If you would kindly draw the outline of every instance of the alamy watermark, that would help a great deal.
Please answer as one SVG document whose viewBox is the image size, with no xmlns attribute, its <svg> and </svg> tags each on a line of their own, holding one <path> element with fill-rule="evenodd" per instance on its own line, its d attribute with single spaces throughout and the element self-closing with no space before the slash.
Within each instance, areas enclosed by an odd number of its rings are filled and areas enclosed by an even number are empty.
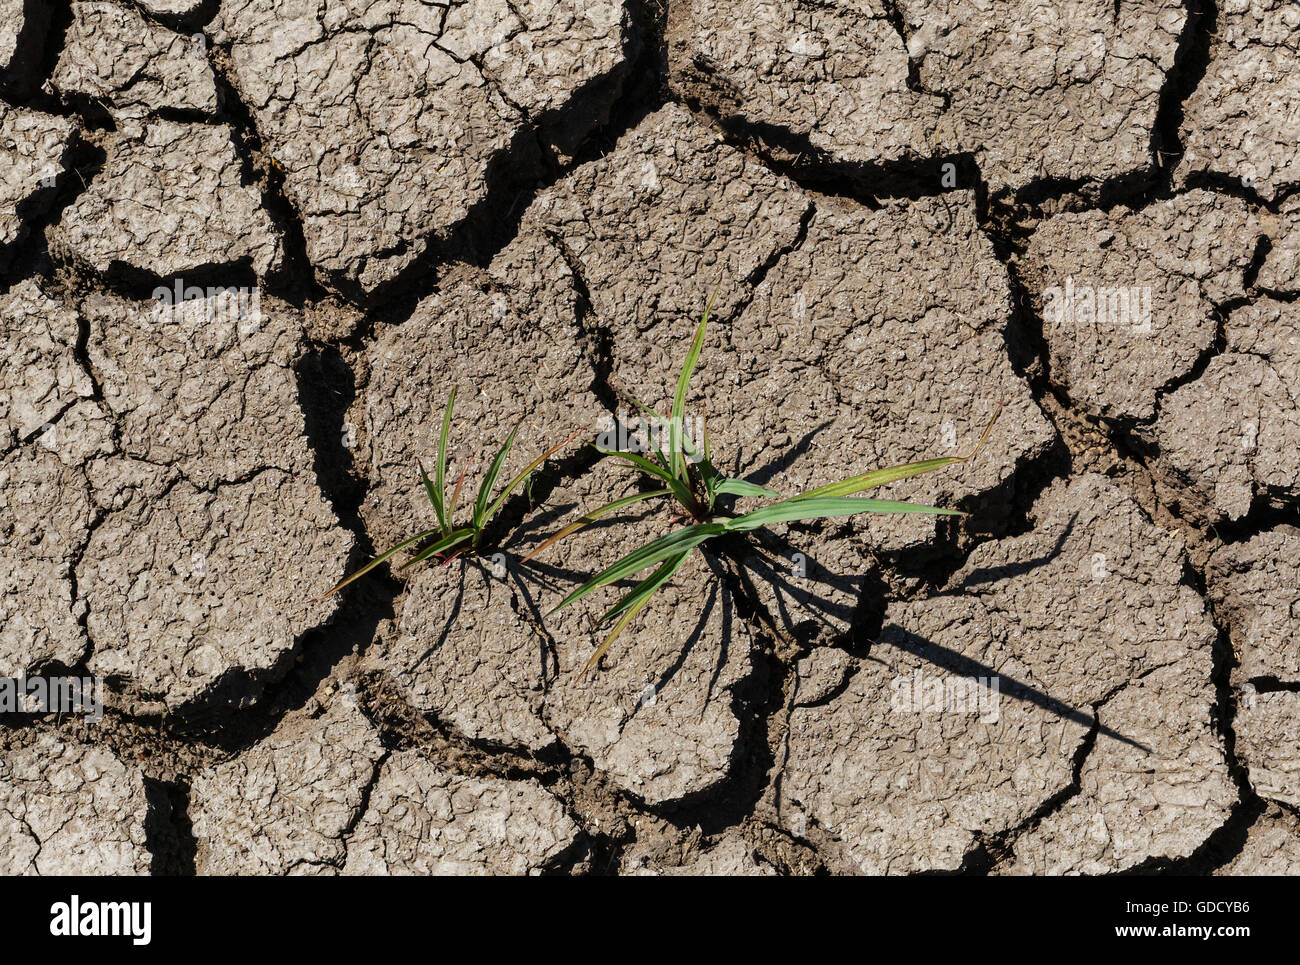
<svg viewBox="0 0 1300 965">
<path fill-rule="evenodd" d="M 892 681 L 891 707 L 894 712 L 916 714 L 937 714 L 941 713 L 977 715 L 982 723 L 997 723 L 999 719 L 1000 699 L 1000 676 L 965 677 L 927 675 L 918 669 L 911 674 L 897 677 Z"/>
<path fill-rule="evenodd" d="M 160 286 L 153 291 L 155 322 L 176 322 L 182 321 L 201 322 L 211 326 L 232 326 L 242 337 L 259 332 L 264 320 L 261 310 L 260 292 L 259 288 L 185 285 L 179 278 L 172 287 Z"/>
<path fill-rule="evenodd" d="M 51 905 L 50 935 L 57 937 L 129 937 L 136 946 L 149 945 L 151 940 L 152 903 L 148 901 L 83 901 L 74 893 L 67 902 L 56 902 Z"/>
<path fill-rule="evenodd" d="M 1066 280 L 1064 286 L 1053 286 L 1044 290 L 1043 319 L 1056 326 L 1087 325 L 1110 331 L 1129 330 L 1135 334 L 1150 334 L 1152 330 L 1151 290 L 1150 286 L 1096 286 L 1085 284 L 1076 285 L 1071 275 Z"/>
<path fill-rule="evenodd" d="M 17 677 L 0 677 L 0 714 L 83 714 L 92 722 L 99 722 L 103 715 L 103 677 L 50 677 L 21 675 Z"/>
</svg>

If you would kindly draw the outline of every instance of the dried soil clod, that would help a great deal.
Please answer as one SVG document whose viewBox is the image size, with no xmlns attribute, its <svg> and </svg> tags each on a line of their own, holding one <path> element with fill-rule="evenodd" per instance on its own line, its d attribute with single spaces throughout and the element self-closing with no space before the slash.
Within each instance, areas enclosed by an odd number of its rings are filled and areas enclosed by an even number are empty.
<svg viewBox="0 0 1300 965">
<path fill-rule="evenodd" d="M 1199 175 L 1209 174 L 1238 182 L 1268 200 L 1300 184 L 1300 9 L 1288 0 L 1227 0 L 1218 4 L 1218 16 L 1204 77 L 1184 102 L 1180 138 L 1185 149 L 1174 173 L 1179 184 L 1191 183 Z"/>
<path fill-rule="evenodd" d="M 297 0 L 288 4 L 266 0 L 239 0 L 224 5 L 213 27 L 214 41 L 229 48 L 232 82 L 253 115 L 270 154 L 284 171 L 286 190 L 302 218 L 308 257 L 321 279 L 362 295 L 394 280 L 422 254 L 430 239 L 445 237 L 489 197 L 496 182 L 537 168 L 534 122 L 572 151 L 617 91 L 630 52 L 630 16 L 619 0 L 577 4 L 565 0 L 423 3 L 412 0 L 384 0 L 354 11 Z M 547 122 L 580 94 L 594 99 L 587 124 Z"/>
<path fill-rule="evenodd" d="M 7 875 L 141 875 L 149 873 L 152 857 L 147 847 L 146 824 L 149 808 L 143 773 L 104 747 L 88 746 L 45 732 L 28 745 L 7 749 L 0 761 L 0 873 Z"/>
<path fill-rule="evenodd" d="M 259 278 L 279 269 L 284 255 L 280 232 L 263 208 L 258 187 L 244 183 L 243 170 L 229 127 L 161 120 L 128 123 L 106 139 L 104 168 L 51 229 L 51 247 L 103 274 L 115 273 L 121 264 L 148 277 L 168 278 L 217 267 L 248 265 Z"/>
<path fill-rule="evenodd" d="M 889 605 L 880 639 L 844 689 L 823 704 L 793 709 L 779 804 L 787 827 L 813 822 L 837 839 L 848 866 L 870 873 L 957 869 L 979 839 L 1011 833 L 1071 787 L 1075 762 L 1093 726 L 1102 728 L 1085 760 L 1085 785 L 1016 843 L 1017 861 L 1040 872 L 1126 867 L 1152 856 L 1187 854 L 1223 821 L 1234 798 L 1223 752 L 1207 719 L 1215 698 L 1210 676 L 1215 631 L 1200 597 L 1182 583 L 1183 551 L 1173 537 L 1146 522 L 1136 504 L 1112 483 L 1092 474 L 1054 486 L 1035 504 L 1033 532 L 979 546 L 942 592 L 928 599 Z M 1077 828 L 1105 827 L 1108 821 L 1116 840 L 1076 835 Z M 1149 676 L 1141 697 L 1127 694 L 1144 676 Z"/>
</svg>

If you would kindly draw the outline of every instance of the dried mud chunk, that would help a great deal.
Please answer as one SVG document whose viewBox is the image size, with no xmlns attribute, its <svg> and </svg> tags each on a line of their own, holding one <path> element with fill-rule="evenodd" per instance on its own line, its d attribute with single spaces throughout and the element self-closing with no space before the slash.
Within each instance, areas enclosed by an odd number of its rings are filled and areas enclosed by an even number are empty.
<svg viewBox="0 0 1300 965">
<path fill-rule="evenodd" d="M 418 477 L 421 464 L 434 473 L 443 413 L 453 386 L 458 390 L 448 441 L 449 492 L 463 469 L 467 469 L 457 523 L 470 511 L 481 478 L 510 433 L 517 429 L 512 448 L 498 479 L 498 490 L 538 456 L 584 426 L 593 426 L 601 410 L 590 389 L 596 378 L 579 343 L 573 292 L 558 258 L 552 264 L 557 273 L 537 276 L 555 278 L 548 292 L 531 279 L 521 288 L 508 287 L 464 282 L 424 299 L 406 322 L 381 332 L 370 349 L 370 377 L 360 418 L 369 431 L 371 490 L 361 510 L 377 547 L 383 549 L 438 523 Z M 525 257 L 516 248 L 510 259 Z"/>
<path fill-rule="evenodd" d="M 287 191 L 302 215 L 309 260 L 323 276 L 344 287 L 369 292 L 394 279 L 424 251 L 429 237 L 445 235 L 487 197 L 495 179 L 517 175 L 536 163 L 530 120 L 556 111 L 578 94 L 607 83 L 625 66 L 628 19 L 620 3 L 457 3 L 447 7 L 402 0 L 383 0 L 356 11 L 304 2 L 241 0 L 223 6 L 215 39 L 229 45 L 232 81 L 253 113 L 269 152 L 284 172 Z M 573 141 L 587 128 L 566 132 Z M 592 110 L 587 127 L 600 115 Z"/>
<path fill-rule="evenodd" d="M 39 199 L 52 196 L 56 180 L 64 172 L 64 158 L 74 136 L 75 125 L 67 119 L 21 108 L 13 108 L 0 100 L 0 251 L 20 239 L 25 231 L 25 221 L 38 213 Z"/>
<path fill-rule="evenodd" d="M 807 224 L 806 239 L 776 262 L 737 317 L 715 314 L 688 397 L 685 432 L 694 439 L 708 429 L 715 462 L 723 470 L 788 495 L 884 466 L 969 450 L 1001 401 L 1007 404 L 999 425 L 978 461 L 894 485 L 873 495 L 949 506 L 958 498 L 986 493 L 1004 483 L 1019 465 L 1044 455 L 1055 436 L 1007 358 L 1004 334 L 1010 299 L 1006 273 L 977 225 L 973 196 L 964 192 L 941 199 L 886 203 L 880 210 L 849 209 L 821 202 Z M 698 321 L 696 312 L 675 313 L 646 335 L 633 314 L 622 310 L 601 319 L 611 330 L 614 385 L 647 403 L 659 403 L 672 393 Z M 779 563 L 768 571 L 789 570 L 793 552 L 804 553 L 815 582 L 834 612 L 819 614 L 800 595 L 798 581 L 788 581 L 788 597 L 804 617 L 844 628 L 868 563 L 863 548 L 813 539 L 777 526 Z M 866 517 L 845 524 L 872 543 L 894 549 L 921 543 L 933 535 L 933 518 Z M 606 292 L 588 275 L 594 303 Z"/>
<path fill-rule="evenodd" d="M 717 558 L 696 551 L 628 626 L 596 668 L 584 675 L 583 668 L 609 629 L 592 630 L 592 624 L 630 588 L 631 582 L 604 589 L 546 618 L 546 628 L 554 639 L 559 671 L 545 698 L 545 718 L 567 745 L 585 754 L 618 785 L 651 805 L 704 793 L 727 780 L 739 748 L 744 681 L 752 674 L 759 642 L 736 609 L 736 603 L 719 575 Z M 564 594 L 635 547 L 674 527 L 656 522 L 657 516 L 620 525 L 585 530 L 568 539 L 554 562 L 574 575 L 557 588 Z"/>
<path fill-rule="evenodd" d="M 193 780 L 190 793 L 190 814 L 197 846 L 196 870 L 203 875 L 257 874 L 268 875 L 337 873 L 346 858 L 345 836 L 362 815 L 367 787 L 373 783 L 383 752 L 377 733 L 346 694 L 335 694 L 326 705 L 290 713 L 270 735 L 235 758 L 202 771 Z"/>
<path fill-rule="evenodd" d="M 86 632 L 80 624 L 86 613 L 86 602 L 73 599 L 72 560 L 85 541 L 83 534 L 92 517 L 85 478 L 63 467 L 50 454 L 32 461 L 20 455 L 7 457 L 0 465 L 0 533 L 6 549 L 0 557 L 0 675 L 13 676 L 48 663 L 74 667 L 86 652 Z M 26 515 L 33 511 L 52 512 L 50 516 Z"/>
<path fill-rule="evenodd" d="M 82 623 L 86 613 L 85 599 L 75 593 L 71 567 L 84 548 L 96 511 L 82 464 L 110 450 L 110 428 L 103 414 L 93 403 L 80 402 L 27 447 L 0 458 L 0 542 L 6 547 L 0 555 L 0 676 L 13 676 L 48 665 L 77 666 L 89 646 Z"/>
<path fill-rule="evenodd" d="M 1204 173 L 1241 181 L 1269 200 L 1300 181 L 1300 9 L 1290 0 L 1226 0 L 1220 5 L 1205 75 L 1183 104 L 1183 121 L 1179 136 L 1185 152 L 1175 171 L 1176 182 L 1185 183 Z"/>
<path fill-rule="evenodd" d="M 696 218 L 711 228 L 701 241 L 689 244 L 686 267 L 662 264 L 684 247 L 666 231 L 704 203 L 677 188 L 682 158 L 724 169 L 733 163 L 732 150 L 715 144 L 676 108 L 664 108 L 603 161 L 607 170 L 589 182 L 574 180 L 539 201 L 524 223 L 537 222 L 567 250 L 586 283 L 602 324 L 610 330 L 615 387 L 654 404 L 671 394 L 707 295 L 669 277 L 699 279 L 701 260 L 724 263 L 742 256 L 776 261 L 756 291 L 745 283 L 750 268 L 726 271 L 689 401 L 686 432 L 695 439 L 707 424 L 719 468 L 788 494 L 881 466 L 970 448 L 1002 399 L 1009 409 L 981 459 L 952 473 L 890 487 L 889 497 L 945 502 L 975 487 L 987 492 L 1004 482 L 1019 464 L 1043 455 L 1055 436 L 1006 357 L 1003 329 L 1010 305 L 1006 273 L 977 225 L 973 196 L 889 203 L 880 211 L 847 210 L 827 205 L 810 214 L 804 241 L 789 251 L 737 244 L 715 228 L 713 214 Z M 779 588 L 764 604 L 793 626 L 811 623 L 839 634 L 848 627 L 869 562 L 864 546 L 776 527 L 764 561 L 755 560 L 763 589 L 775 580 Z M 617 219 L 606 213 L 628 208 L 608 204 L 633 190 L 626 176 L 612 188 L 603 187 L 618 173 L 636 169 L 635 145 L 649 143 L 675 166 L 656 175 L 657 193 L 647 194 L 636 217 Z M 933 534 L 933 521 L 873 519 L 855 523 L 876 543 L 897 547 L 920 543 Z M 777 183 L 748 203 L 781 204 L 794 218 L 808 212 L 806 198 Z M 645 284 L 627 285 L 628 265 L 605 252 L 642 251 L 632 265 L 659 260 L 662 272 Z M 811 584 L 785 578 L 797 551 L 804 555 Z M 621 420 L 634 425 L 638 413 L 628 405 Z M 670 312 L 647 334 L 656 310 Z M 936 385 L 924 399 L 918 385 Z M 757 190 L 745 183 L 743 197 Z"/>
<path fill-rule="evenodd" d="M 1300 490 L 1300 455 L 1294 441 L 1300 437 L 1300 304 L 1264 300 L 1235 309 L 1225 324 L 1226 351 L 1212 359 L 1200 377 L 1164 398 L 1158 419 L 1151 433 L 1159 449 L 1158 467 L 1200 494 L 1213 517 L 1235 519 L 1247 515 L 1255 499 L 1286 502 Z"/>
<path fill-rule="evenodd" d="M 745 470 L 779 466 L 770 484 L 781 493 L 794 493 L 881 467 L 970 450 L 999 405 L 1005 405 L 996 429 L 975 461 L 876 490 L 869 495 L 948 507 L 960 498 L 975 499 L 1005 483 L 1018 466 L 1044 455 L 1056 436 L 1007 358 L 1005 329 L 1010 309 L 1007 274 L 978 226 L 973 195 L 963 192 L 943 198 L 888 203 L 878 212 L 819 204 L 803 242 L 772 269 L 743 313 L 725 330 L 731 356 L 701 380 L 714 451 L 741 452 Z M 892 548 L 923 542 L 933 533 L 934 517 L 862 517 L 851 524 L 872 542 Z M 808 399 L 806 407 L 791 406 L 782 399 Z M 680 349 L 661 336 L 666 352 Z"/>
<path fill-rule="evenodd" d="M 1207 663 L 1216 632 L 1201 597 L 1184 582 L 1185 552 L 1179 539 L 1150 523 L 1135 502 L 1121 488 L 1094 473 L 1067 482 L 1056 482 L 1034 506 L 1035 529 L 1026 535 L 979 546 L 949 583 L 940 611 L 983 613 L 978 624 L 925 620 L 913 627 L 887 614 L 887 623 L 942 644 L 930 631 L 944 629 L 960 638 L 985 639 L 982 649 L 990 655 L 1009 650 L 1006 658 L 1023 667 L 1051 698 L 1082 710 L 1154 667 L 1191 660 Z"/>
<path fill-rule="evenodd" d="M 539 873 L 574 844 L 579 830 L 559 800 L 534 780 L 517 781 L 459 776 L 444 771 L 412 750 L 392 755 L 381 767 L 378 779 L 369 796 L 367 809 L 348 840 L 345 874 L 474 875 L 519 875 Z"/>
<path fill-rule="evenodd" d="M 674 8 L 668 29 L 674 85 L 684 93 L 716 105 L 727 121 L 756 127 L 773 126 L 807 138 L 809 145 L 838 162 L 876 163 L 927 156 L 935 150 L 933 139 L 943 107 L 942 98 L 910 90 L 908 52 L 883 3 L 866 0 L 838 0 L 818 4 L 789 0 L 746 0 L 738 4 L 709 0 L 695 0 Z"/>
<path fill-rule="evenodd" d="M 984 489 L 1002 481 L 1018 459 L 1042 453 L 1051 431 L 1007 359 L 1003 332 L 1010 306 L 1006 275 L 976 223 L 973 196 L 963 192 L 955 198 L 889 203 L 879 211 L 818 206 L 803 243 L 773 268 L 745 311 L 728 325 L 718 325 L 697 377 L 715 451 L 740 452 L 745 469 L 782 461 L 780 448 L 796 446 L 812 434 L 807 453 L 772 477 L 778 490 L 796 492 L 874 468 L 939 454 L 936 449 L 970 448 L 1000 401 L 1007 400 L 1006 421 L 970 472 Z M 661 384 L 672 384 L 684 353 L 674 339 L 690 340 L 686 326 L 674 326 L 646 359 L 620 355 L 616 375 L 653 399 Z M 786 398 L 809 398 L 798 422 L 780 424 Z M 919 484 L 933 486 L 940 477 L 923 477 Z"/>
<path fill-rule="evenodd" d="M 1238 703 L 1234 724 L 1237 753 L 1247 768 L 1251 786 L 1261 797 L 1294 807 L 1300 806 L 1300 692 L 1286 690 L 1258 693 L 1248 687 Z"/>
<path fill-rule="evenodd" d="M 1016 841 L 1011 872 L 1032 874 L 1105 874 L 1126 870 L 1146 861 L 1187 857 L 1226 821 L 1238 798 L 1228 774 L 1226 756 L 1209 718 L 1215 699 L 1208 648 L 1191 659 L 1157 669 L 1128 685 L 1098 711 L 1100 726 L 1127 736 L 1127 742 L 1102 732 L 1082 765 L 1079 793 Z"/>
<path fill-rule="evenodd" d="M 1294 876 L 1300 873 L 1300 821 L 1292 814 L 1276 806 L 1272 806 L 1255 820 L 1248 830 L 1246 840 L 1237 856 L 1215 872 L 1216 875 L 1233 876 Z"/>
<path fill-rule="evenodd" d="M 176 465 L 196 484 L 245 479 L 261 468 L 273 466 L 311 478 L 313 464 L 293 366 L 302 353 L 302 331 L 297 315 L 281 303 L 263 305 L 258 289 L 187 289 L 178 284 L 156 290 L 153 301 L 135 302 L 108 295 L 91 295 L 81 307 L 91 326 L 87 353 L 101 383 L 105 403 L 117 417 L 124 454 L 159 465 Z"/>
<path fill-rule="evenodd" d="M 143 693 L 160 696 L 172 709 L 199 702 L 240 704 L 256 698 L 265 684 L 283 675 L 301 634 L 330 618 L 337 606 L 337 598 L 311 603 L 339 579 L 354 538 L 341 528 L 310 473 L 293 474 L 267 468 L 246 482 L 224 484 L 209 492 L 181 480 L 154 500 L 139 494 L 96 528 L 77 569 L 77 583 L 90 609 L 87 626 L 96 646 L 87 666 L 96 674 L 124 676 Z"/>
<path fill-rule="evenodd" d="M 63 96 L 72 95 L 110 106 L 120 116 L 140 117 L 164 108 L 214 114 L 218 106 L 214 75 L 206 57 L 206 43 L 177 33 L 148 20 L 127 6 L 96 0 L 72 4 L 72 19 L 50 84 Z"/>
<path fill-rule="evenodd" d="M 603 635 L 575 627 L 576 617 L 555 621 L 561 672 L 546 698 L 546 717 L 569 745 L 586 754 L 617 784 L 649 804 L 660 804 L 709 791 L 728 779 L 737 753 L 742 723 L 737 715 L 740 687 L 752 670 L 754 639 L 722 584 L 710 578 L 703 559 L 690 558 L 679 572 L 677 584 L 667 584 L 618 641 L 600 670 L 582 677 L 581 669 Z"/>
<path fill-rule="evenodd" d="M 460 60 L 471 59 L 504 97 L 531 119 L 563 108 L 584 86 L 614 77 L 625 64 L 630 23 L 625 5 L 617 0 L 574 3 L 569 0 L 526 0 L 520 4 L 503 0 L 473 0 L 450 4 L 438 46 Z"/>
<path fill-rule="evenodd" d="M 535 201 L 523 221 L 557 240 L 569 256 L 591 296 L 596 315 L 607 325 L 621 324 L 627 333 L 645 332 L 663 318 L 698 319 L 716 286 L 715 317 L 726 318 L 746 296 L 747 280 L 759 273 L 767 262 L 795 241 L 810 201 L 787 183 L 697 123 L 686 109 L 672 103 L 645 118 L 636 128 L 623 136 L 612 152 L 578 169 Z"/>
<path fill-rule="evenodd" d="M 103 672 L 125 675 L 133 685 L 177 708 L 194 703 L 252 700 L 285 669 L 301 634 L 330 617 L 338 603 L 306 604 L 340 578 L 353 539 L 341 529 L 317 485 L 292 367 L 302 348 L 297 318 L 281 307 L 262 313 L 256 293 L 191 292 L 167 289 L 151 304 L 93 295 L 82 306 L 92 328 L 87 352 L 100 378 L 106 404 L 117 417 L 121 446 L 129 459 L 103 464 L 95 473 L 99 500 L 112 511 L 85 552 L 77 580 L 93 610 L 89 623 L 99 646 L 91 662 Z M 305 565 L 306 582 L 286 576 L 281 562 L 288 557 Z"/>
<path fill-rule="evenodd" d="M 0 758 L 0 873 L 7 875 L 148 875 L 152 859 L 146 845 L 145 827 L 149 809 L 143 775 L 137 768 L 125 764 L 108 749 L 80 744 L 43 732 L 28 746 L 8 749 Z"/>
<path fill-rule="evenodd" d="M 958 151 L 974 151 L 981 173 L 993 189 L 1019 189 L 1040 179 L 1101 181 L 1144 173 L 1153 167 L 1151 140 L 1162 92 L 1188 16 L 1181 0 L 1139 0 L 1115 6 L 1112 0 L 1072 0 L 1048 5 L 1032 0 L 1001 4 L 993 11 L 977 0 L 899 0 L 919 88 L 949 98 L 949 106 L 935 140 Z"/>
<path fill-rule="evenodd" d="M 246 183 L 229 127 L 155 120 L 141 127 L 128 126 L 108 139 L 104 169 L 68 209 L 52 232 L 53 243 L 102 274 L 126 268 L 163 278 L 208 267 L 247 263 L 259 277 L 277 269 L 283 258 L 281 234 L 262 207 L 258 187 Z"/>
<path fill-rule="evenodd" d="M 1261 226 L 1240 200 L 1203 191 L 1194 191 L 1132 212 L 1121 209 L 1064 214 L 1045 222 L 1032 237 L 1025 263 L 1049 348 L 1052 376 L 1077 400 L 1109 418 L 1148 420 L 1154 415 L 1161 389 L 1192 371 L 1202 355 L 1215 343 L 1215 306 L 1244 294 L 1243 273 L 1251 262 Z"/>
<path fill-rule="evenodd" d="M 1266 291 L 1289 293 L 1300 292 L 1300 194 L 1295 194 L 1282 203 L 1276 221 L 1268 232 L 1271 248 L 1267 253 L 1256 280 L 1256 286 Z"/>
<path fill-rule="evenodd" d="M 17 284 L 0 298 L 0 356 L 6 360 L 0 376 L 0 453 L 9 450 L 49 424 L 77 401 L 93 395 L 93 384 L 76 357 L 79 324 L 76 314 L 48 298 L 33 278 Z"/>
<path fill-rule="evenodd" d="M 776 876 L 777 870 L 763 861 L 747 843 L 738 838 L 726 838 L 685 864 L 674 868 L 665 868 L 661 873 L 667 876 Z"/>
<path fill-rule="evenodd" d="M 841 693 L 816 706 L 795 706 L 781 785 L 781 812 L 815 822 L 839 840 L 849 863 L 871 873 L 957 869 L 979 834 L 996 834 L 1016 827 L 1071 783 L 1074 758 L 1094 721 L 1092 706 L 1131 680 L 1171 662 L 1204 669 L 1207 683 L 1215 631 L 1198 596 L 1182 583 L 1183 553 L 1173 538 L 1148 524 L 1133 500 L 1098 475 L 1051 487 L 1034 508 L 1035 528 L 1028 534 L 979 546 L 943 592 L 930 598 L 889 606 L 880 640 Z M 1104 733 L 1122 741 L 1130 737 L 1125 728 L 1103 721 Z"/>
<path fill-rule="evenodd" d="M 1070 781 L 1070 756 L 1087 729 L 1082 722 L 1055 714 L 1031 702 L 1002 698 L 976 681 L 953 685 L 966 666 L 961 649 L 953 649 L 956 659 L 946 663 L 940 654 L 932 662 L 891 647 L 880 647 L 871 661 L 862 661 L 846 689 L 824 705 L 796 708 L 791 715 L 788 749 L 781 782 L 780 805 L 785 823 L 799 834 L 810 820 L 839 841 L 846 862 L 864 874 L 894 874 L 959 868 L 979 833 L 996 833 L 1021 822 Z M 934 714 L 916 712 L 899 696 L 916 690 L 920 687 L 949 686 L 965 712 Z"/>
<path fill-rule="evenodd" d="M 1300 564 L 1300 529 L 1285 525 L 1257 535 L 1245 542 L 1223 546 L 1213 554 L 1208 575 L 1208 589 L 1211 597 L 1227 616 L 1239 666 L 1233 670 L 1233 681 L 1240 682 L 1265 677 L 1284 682 L 1300 682 Z"/>
<path fill-rule="evenodd" d="M 19 35 L 26 26 L 24 14 L 27 0 L 0 0 L 0 78 L 10 69 L 18 49 Z"/>
<path fill-rule="evenodd" d="M 795 706 L 805 706 L 822 702 L 842 687 L 857 668 L 856 662 L 846 650 L 826 646 L 816 648 L 806 657 L 797 662 L 796 671 L 799 679 Z"/>
<path fill-rule="evenodd" d="M 995 16 L 971 0 L 903 0 L 897 8 L 869 0 L 835 0 L 829 3 L 751 0 L 738 9 L 712 0 L 695 0 L 670 20 L 669 39 L 673 81 L 678 90 L 747 129 L 789 131 L 835 162 L 879 164 L 907 158 L 972 152 L 994 191 L 1021 188 L 1039 179 L 1099 181 L 1147 172 L 1153 165 L 1150 144 L 1162 88 L 1173 61 L 1187 15 L 1178 0 L 1145 0 L 1116 7 L 1108 0 L 1084 0 L 1048 7 L 1030 0 L 1001 5 Z"/>
<path fill-rule="evenodd" d="M 556 672 L 545 636 L 516 611 L 514 580 L 506 576 L 512 564 L 503 554 L 499 562 L 490 556 L 445 567 L 428 563 L 409 581 L 401 615 L 392 640 L 367 653 L 367 669 L 386 669 L 419 711 L 436 716 L 472 740 L 539 751 L 554 745 L 556 736 L 540 720 L 545 686 Z"/>
</svg>

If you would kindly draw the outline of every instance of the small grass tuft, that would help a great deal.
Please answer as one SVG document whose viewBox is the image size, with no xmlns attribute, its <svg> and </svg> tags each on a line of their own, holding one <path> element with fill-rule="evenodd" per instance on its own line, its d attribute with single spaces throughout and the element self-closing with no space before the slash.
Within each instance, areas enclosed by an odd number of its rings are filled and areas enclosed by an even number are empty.
<svg viewBox="0 0 1300 965">
<path fill-rule="evenodd" d="M 438 521 L 438 527 L 420 532 L 387 550 L 353 573 L 315 602 L 327 598 L 376 568 L 407 547 L 418 546 L 415 554 L 398 569 L 403 571 L 427 560 L 447 554 L 446 562 L 460 553 L 477 551 L 485 529 L 511 494 L 522 485 L 530 484 L 533 472 L 546 460 L 574 440 L 583 430 L 579 429 L 566 439 L 542 453 L 504 486 L 493 499 L 493 491 L 516 438 L 518 425 L 510 433 L 495 455 L 480 483 L 469 520 L 463 525 L 455 526 L 456 510 L 468 466 L 463 466 L 449 500 L 446 495 L 447 463 L 447 447 L 456 393 L 454 387 L 446 405 L 441 425 L 434 475 L 431 479 L 423 465 L 419 464 L 420 480 Z"/>
<path fill-rule="evenodd" d="M 724 534 L 745 532 L 775 523 L 849 516 L 865 512 L 887 514 L 912 513 L 963 515 L 959 510 L 859 497 L 858 493 L 972 459 L 988 437 L 1001 410 L 1001 404 L 971 452 L 878 469 L 786 498 L 770 489 L 719 473 L 713 464 L 706 424 L 699 449 L 683 430 L 684 406 L 690 381 L 702 351 L 715 291 L 701 318 L 681 372 L 667 418 L 635 400 L 631 400 L 656 428 L 651 438 L 668 440 L 667 451 L 656 443 L 651 449 L 651 459 L 637 453 L 597 448 L 604 457 L 618 459 L 653 480 L 658 488 L 617 499 L 593 510 L 547 539 L 524 559 L 531 558 L 604 515 L 644 500 L 674 498 L 693 523 L 656 539 L 631 552 L 566 596 L 550 613 L 555 612 L 620 579 L 657 567 L 599 618 L 596 627 L 614 621 L 613 627 L 582 670 L 588 673 L 657 590 L 667 583 L 696 548 Z M 769 498 L 777 501 L 740 515 L 714 518 L 715 500 L 724 493 L 741 498 Z"/>
</svg>

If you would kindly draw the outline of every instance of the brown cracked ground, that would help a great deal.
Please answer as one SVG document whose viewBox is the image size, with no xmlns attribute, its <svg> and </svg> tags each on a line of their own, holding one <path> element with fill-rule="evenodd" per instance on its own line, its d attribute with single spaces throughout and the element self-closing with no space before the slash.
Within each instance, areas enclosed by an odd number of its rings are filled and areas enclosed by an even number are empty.
<svg viewBox="0 0 1300 965">
<path fill-rule="evenodd" d="M 1300 873 L 1300 576 L 1300 314 L 1300 9 L 1286 0 L 1007 0 L 993 15 L 969 0 L 374 0 L 224 0 L 220 4 L 0 1 L 0 672 L 105 677 L 104 717 L 27 713 L 0 716 L 0 873 L 343 874 Z M 716 288 L 714 317 L 687 411 L 705 416 L 721 470 L 789 494 L 877 467 L 966 450 L 1001 404 L 999 427 L 974 462 L 891 485 L 880 495 L 966 510 L 960 524 L 900 516 L 784 524 L 695 555 L 585 678 L 603 597 L 545 616 L 580 581 L 673 523 L 643 502 L 525 563 L 529 551 L 580 510 L 635 491 L 635 481 L 575 447 L 548 461 L 488 531 L 484 551 L 398 577 L 377 574 L 313 603 L 360 561 L 434 521 L 416 471 L 436 450 L 442 403 L 459 387 L 450 462 L 478 473 L 522 418 L 506 476 L 576 427 L 624 417 L 629 396 L 655 402 L 670 394 L 704 302 Z"/>
</svg>

